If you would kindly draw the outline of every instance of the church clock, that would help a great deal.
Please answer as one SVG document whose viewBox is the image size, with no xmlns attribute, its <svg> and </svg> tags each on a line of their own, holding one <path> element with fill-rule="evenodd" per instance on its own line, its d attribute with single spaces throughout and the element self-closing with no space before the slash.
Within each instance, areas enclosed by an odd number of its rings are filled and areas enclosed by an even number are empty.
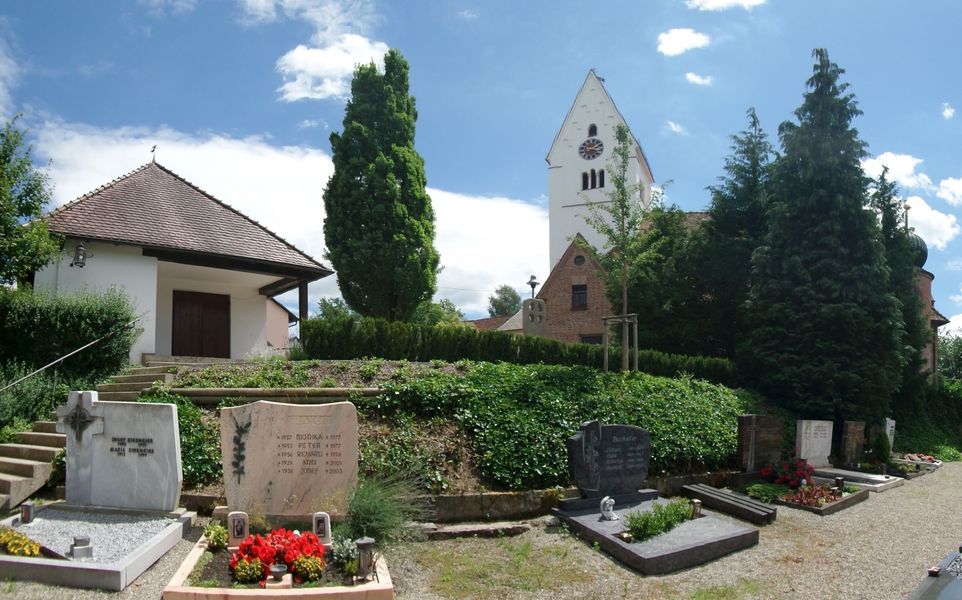
<svg viewBox="0 0 962 600">
<path fill-rule="evenodd" d="M 579 146 L 579 155 L 584 159 L 589 160 L 597 158 L 602 154 L 604 147 L 602 141 L 596 138 L 589 138 Z"/>
</svg>

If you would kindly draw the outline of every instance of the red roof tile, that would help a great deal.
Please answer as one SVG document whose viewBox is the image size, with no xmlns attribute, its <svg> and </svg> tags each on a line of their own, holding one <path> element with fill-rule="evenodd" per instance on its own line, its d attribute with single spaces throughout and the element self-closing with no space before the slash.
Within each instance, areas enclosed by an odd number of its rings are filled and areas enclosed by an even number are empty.
<svg viewBox="0 0 962 600">
<path fill-rule="evenodd" d="M 510 319 L 512 315 L 499 315 L 496 316 L 467 321 L 465 322 L 472 325 L 479 330 L 496 330 L 508 320 Z"/>
<path fill-rule="evenodd" d="M 272 263 L 305 271 L 321 277 L 329 275 L 331 271 L 260 224 L 220 201 L 161 165 L 151 162 L 51 212 L 46 218 L 51 231 L 78 238 L 109 241 L 154 248 L 246 259 L 260 263 Z"/>
</svg>

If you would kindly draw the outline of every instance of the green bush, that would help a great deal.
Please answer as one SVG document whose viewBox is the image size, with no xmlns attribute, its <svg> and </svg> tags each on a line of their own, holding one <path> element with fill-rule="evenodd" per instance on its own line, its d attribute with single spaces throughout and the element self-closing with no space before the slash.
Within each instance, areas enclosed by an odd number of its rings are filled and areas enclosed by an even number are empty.
<svg viewBox="0 0 962 600">
<path fill-rule="evenodd" d="M 215 422 L 204 420 L 202 411 L 187 398 L 171 393 L 164 385 L 157 384 L 139 397 L 138 402 L 169 403 L 177 406 L 181 451 L 183 482 L 188 487 L 200 486 L 220 478 L 222 474 L 219 425 Z"/>
<path fill-rule="evenodd" d="M 127 326 L 135 317 L 133 306 L 123 293 L 113 290 L 101 293 L 81 292 L 54 296 L 25 289 L 15 290 L 0 287 L 0 364 L 16 361 L 29 367 L 38 368 L 99 338 L 104 337 L 98 344 L 66 359 L 58 368 L 61 377 L 66 379 L 83 378 L 100 379 L 115 374 L 128 364 L 129 351 L 140 332 Z"/>
<path fill-rule="evenodd" d="M 86 377 L 65 375 L 58 370 L 55 388 L 53 369 L 48 369 L 21 382 L 0 394 L 0 427 L 13 427 L 39 420 L 50 419 L 54 408 L 66 402 L 70 390 L 80 390 L 95 388 L 96 379 Z M 13 362 L 4 364 L 0 363 L 0 389 L 20 379 L 36 369 L 22 363 Z"/>
<path fill-rule="evenodd" d="M 784 484 L 764 483 L 755 483 L 745 487 L 745 493 L 750 497 L 758 500 L 762 502 L 770 503 L 791 491 L 789 486 Z"/>
<path fill-rule="evenodd" d="M 399 473 L 389 477 L 378 478 L 360 477 L 348 499 L 347 516 L 341 533 L 352 539 L 368 536 L 374 538 L 379 545 L 407 539 L 414 535 L 414 531 L 405 527 L 408 522 L 423 520 L 426 508 L 418 497 L 417 485 L 405 473 Z"/>
<path fill-rule="evenodd" d="M 227 548 L 228 534 L 226 527 L 215 521 L 211 521 L 204 529 L 204 535 L 208 541 L 207 549 L 211 552 L 216 552 Z"/>
<path fill-rule="evenodd" d="M 583 421 L 596 419 L 606 423 L 622 423 L 644 427 L 650 432 L 652 447 L 651 472 L 710 470 L 727 464 L 736 449 L 737 421 L 742 404 L 734 394 L 723 387 L 692 379 L 675 380 L 636 373 L 604 373 L 585 367 L 477 363 L 462 376 L 432 371 L 415 380 L 386 383 L 382 395 L 357 400 L 360 407 L 382 417 L 411 413 L 427 418 L 438 416 L 453 417 L 469 437 L 476 466 L 487 483 L 510 489 L 544 488 L 569 483 L 565 443 Z"/>
<path fill-rule="evenodd" d="M 893 405 L 892 412 L 897 424 L 894 450 L 902 452 L 921 452 L 939 457 L 952 456 L 962 448 L 962 381 L 938 376 L 931 376 L 918 396 Z"/>
<path fill-rule="evenodd" d="M 352 359 L 375 356 L 386 359 L 419 361 L 444 360 L 451 362 L 464 360 L 526 364 L 536 363 L 589 366 L 599 368 L 603 366 L 603 347 L 596 345 L 566 343 L 537 336 L 525 336 L 496 331 L 480 331 L 466 327 L 438 327 L 368 318 L 358 320 L 314 318 L 303 321 L 300 326 L 303 355 L 315 359 Z M 732 362 L 718 358 L 677 355 L 642 349 L 639 353 L 639 370 L 655 375 L 674 376 L 683 373 L 718 383 L 731 385 L 735 382 Z M 610 368 L 617 369 L 620 364 L 620 348 L 612 348 L 609 362 Z"/>
<path fill-rule="evenodd" d="M 624 515 L 627 532 L 631 534 L 634 542 L 643 541 L 667 532 L 683 522 L 691 518 L 691 508 L 686 500 L 676 500 L 664 505 L 655 503 L 650 511 L 641 511 L 631 512 Z"/>
</svg>

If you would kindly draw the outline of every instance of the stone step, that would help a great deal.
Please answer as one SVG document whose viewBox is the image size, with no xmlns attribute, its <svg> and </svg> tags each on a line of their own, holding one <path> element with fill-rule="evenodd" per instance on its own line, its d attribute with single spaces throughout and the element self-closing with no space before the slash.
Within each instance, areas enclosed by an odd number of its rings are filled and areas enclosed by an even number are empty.
<svg viewBox="0 0 962 600">
<path fill-rule="evenodd" d="M 233 359 L 216 357 L 186 356 L 158 355 L 145 353 L 142 358 L 143 364 L 147 366 L 191 366 L 234 363 L 241 362 L 247 362 L 242 359 Z"/>
<path fill-rule="evenodd" d="M 33 460 L 10 457 L 0 457 L 0 473 L 5 473 L 24 477 L 41 478 L 45 481 L 49 476 L 52 466 L 50 462 L 42 462 Z"/>
<path fill-rule="evenodd" d="M 58 433 L 56 429 L 56 421 L 37 421 L 33 424 L 32 431 L 42 433 Z"/>
<path fill-rule="evenodd" d="M 28 498 L 45 483 L 45 479 L 40 481 L 34 478 L 15 475 L 4 473 L 0 473 L 0 493 L 7 495 L 7 503 L 0 508 L 9 509 L 19 504 Z"/>
<path fill-rule="evenodd" d="M 114 383 L 100 384 L 96 386 L 97 394 L 101 394 L 113 392 L 126 392 L 133 391 L 140 392 L 151 387 L 150 383 L 144 382 L 135 382 L 133 383 Z"/>
<path fill-rule="evenodd" d="M 140 396 L 141 392 L 139 391 L 126 391 L 124 392 L 108 392 L 98 393 L 98 401 L 134 401 Z"/>
<path fill-rule="evenodd" d="M 132 368 L 123 374 L 126 375 L 149 375 L 147 374 L 160 375 L 170 372 L 168 366 L 142 366 Z"/>
<path fill-rule="evenodd" d="M 19 432 L 14 435 L 21 443 L 39 446 L 45 446 L 58 449 L 66 447 L 66 435 L 57 433 L 47 433 L 31 431 L 32 432 Z"/>
<path fill-rule="evenodd" d="M 111 378 L 111 383 L 116 384 L 126 384 L 139 383 L 149 387 L 155 381 L 160 381 L 169 382 L 173 380 L 173 375 L 169 373 L 149 373 L 143 374 L 130 373 L 123 375 L 118 375 Z"/>
<path fill-rule="evenodd" d="M 7 444 L 0 444 L 0 456 L 2 456 L 49 462 L 53 460 L 61 449 L 48 446 L 42 446 L 27 444 L 9 443 Z"/>
</svg>

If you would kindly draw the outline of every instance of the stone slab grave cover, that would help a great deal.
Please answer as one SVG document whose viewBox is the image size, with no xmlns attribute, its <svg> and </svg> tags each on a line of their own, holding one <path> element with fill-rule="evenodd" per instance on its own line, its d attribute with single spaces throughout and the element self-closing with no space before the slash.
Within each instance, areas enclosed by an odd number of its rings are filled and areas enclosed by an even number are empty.
<svg viewBox="0 0 962 600">
<path fill-rule="evenodd" d="M 849 466 L 858 463 L 862 456 L 864 450 L 865 436 L 865 423 L 858 421 L 844 421 L 843 426 L 839 461 L 842 466 Z"/>
<path fill-rule="evenodd" d="M 176 405 L 132 402 L 100 402 L 96 391 L 70 392 L 67 404 L 57 409 L 57 431 L 66 434 L 66 500 L 69 505 L 106 507 L 139 510 L 174 511 L 179 500 L 182 484 L 180 444 Z"/>
<path fill-rule="evenodd" d="M 815 468 L 830 466 L 829 458 L 832 448 L 833 422 L 818 420 L 797 420 L 795 451 L 797 458 L 806 460 L 809 465 Z"/>
<path fill-rule="evenodd" d="M 758 543 L 758 532 L 756 528 L 730 522 L 704 513 L 701 518 L 684 522 L 666 534 L 638 543 L 628 543 L 616 536 L 625 528 L 624 514 L 636 511 L 650 511 L 655 504 L 665 504 L 655 490 L 641 488 L 646 478 L 651 454 L 650 435 L 643 428 L 626 425 L 603 425 L 596 421 L 582 423 L 578 431 L 567 440 L 569 468 L 582 493 L 582 498 L 562 500 L 552 512 L 573 530 L 625 564 L 644 574 L 667 573 L 703 563 Z M 610 495 L 615 501 L 614 510 L 621 518 L 617 520 L 606 520 L 602 517 L 599 500 Z"/>
<path fill-rule="evenodd" d="M 346 499 L 356 481 L 358 464 L 358 430 L 356 409 L 349 401 L 320 405 L 298 405 L 261 401 L 241 406 L 222 409 L 220 419 L 223 471 L 229 510 L 261 515 L 298 517 L 310 522 L 312 514 L 320 510 L 342 515 L 346 513 Z"/>
<path fill-rule="evenodd" d="M 783 420 L 778 416 L 749 414 L 738 416 L 738 426 L 737 453 L 739 465 L 745 472 L 754 472 L 769 464 L 774 464 L 780 461 L 783 435 Z"/>
</svg>

